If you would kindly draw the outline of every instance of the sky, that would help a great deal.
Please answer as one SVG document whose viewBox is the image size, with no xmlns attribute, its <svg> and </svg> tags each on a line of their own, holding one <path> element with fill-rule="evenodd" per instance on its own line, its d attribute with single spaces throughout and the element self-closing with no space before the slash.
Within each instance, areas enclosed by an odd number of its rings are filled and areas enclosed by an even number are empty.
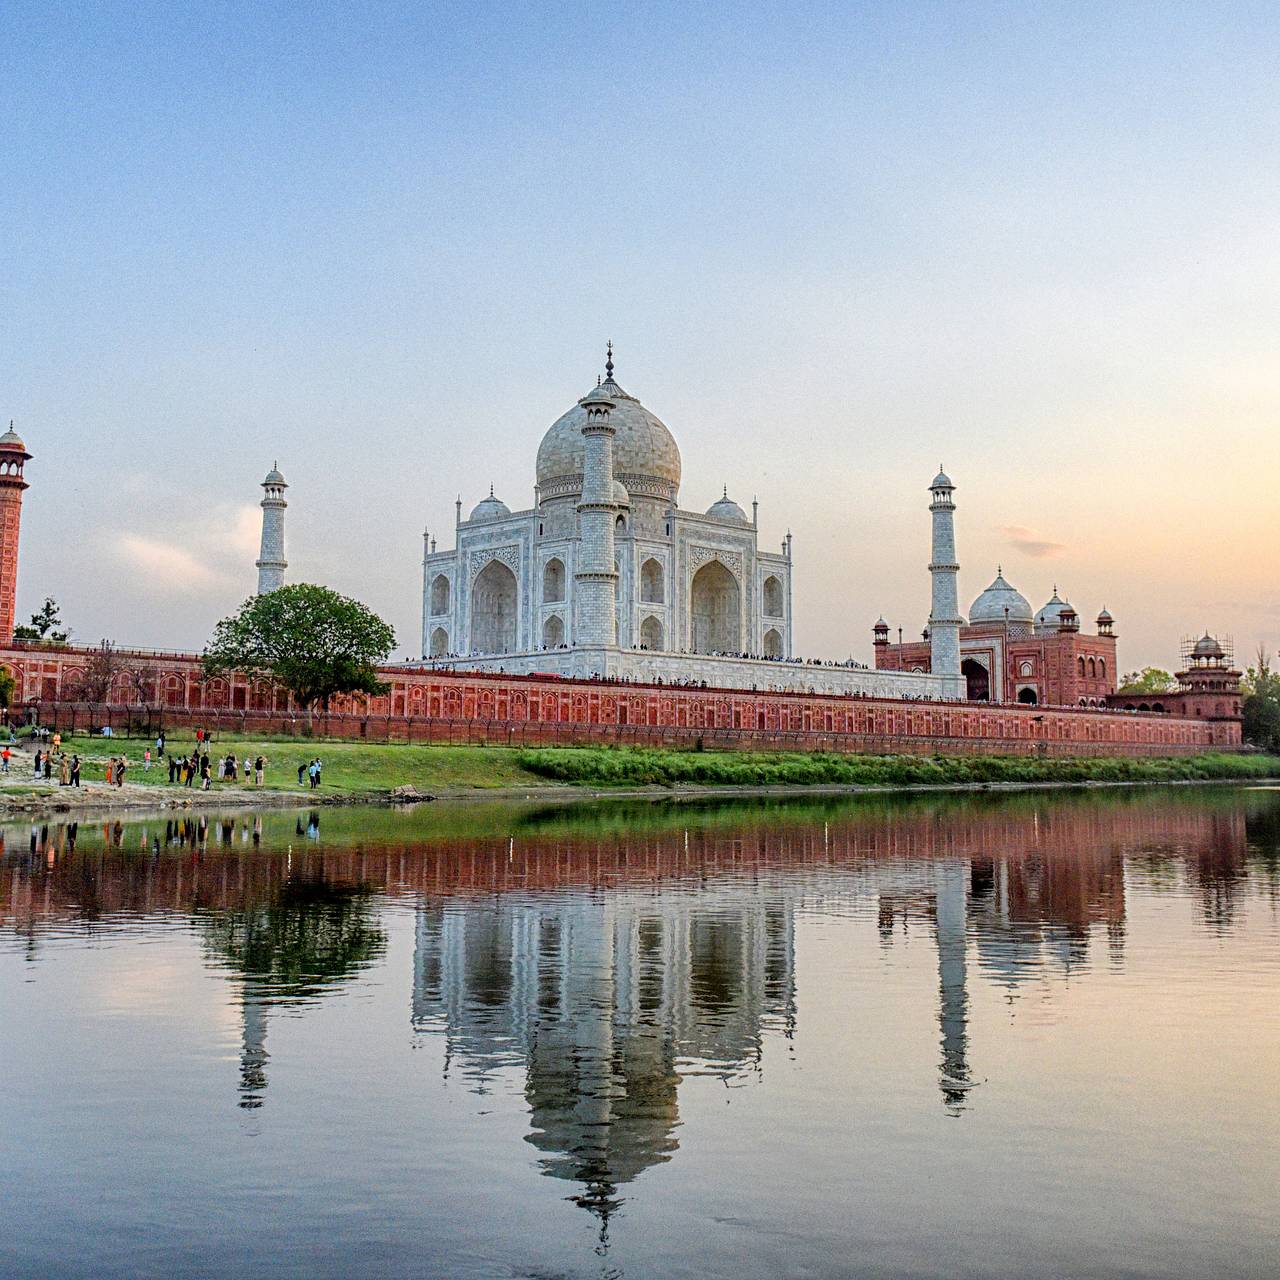
<svg viewBox="0 0 1280 1280">
<path fill-rule="evenodd" d="M 402 656 L 420 653 L 422 529 L 451 547 L 455 496 L 469 508 L 493 487 L 513 509 L 531 506 L 536 448 L 545 429 L 593 385 L 612 338 L 619 382 L 669 425 L 683 451 L 682 507 L 704 510 L 725 487 L 743 505 L 758 496 L 763 545 L 794 533 L 796 652 L 868 660 L 877 615 L 915 635 L 929 613 L 927 485 L 941 461 L 955 482 L 962 609 L 998 568 L 1039 608 L 1056 584 L 1087 622 L 1105 605 L 1115 617 L 1122 668 L 1175 664 L 1180 637 L 1206 629 L 1233 635 L 1239 657 L 1280 646 L 1277 479 L 1280 466 L 1280 11 L 1272 4 L 397 4 L 7 4 L 0 11 L 0 418 L 14 420 L 29 449 L 18 594 L 20 619 L 54 595 L 76 639 L 192 649 L 254 589 L 261 478 L 276 460 L 289 480 L 289 580 L 321 582 L 362 599 L 396 626 Z"/>
</svg>

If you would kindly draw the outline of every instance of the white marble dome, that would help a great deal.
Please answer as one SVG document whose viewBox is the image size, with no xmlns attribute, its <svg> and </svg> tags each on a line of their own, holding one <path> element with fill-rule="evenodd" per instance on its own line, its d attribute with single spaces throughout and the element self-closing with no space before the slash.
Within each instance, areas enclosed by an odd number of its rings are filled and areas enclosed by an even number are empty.
<svg viewBox="0 0 1280 1280">
<path fill-rule="evenodd" d="M 503 501 L 495 497 L 492 486 L 489 495 L 476 505 L 469 517 L 472 521 L 493 519 L 510 515 L 510 510 Z"/>
<path fill-rule="evenodd" d="M 1035 626 L 1038 631 L 1045 631 L 1056 632 L 1059 628 L 1061 617 L 1064 611 L 1074 612 L 1066 601 L 1062 600 L 1059 596 L 1055 585 L 1052 597 L 1035 616 Z"/>
<path fill-rule="evenodd" d="M 599 387 L 615 404 L 609 418 L 616 430 L 613 442 L 614 475 L 630 490 L 674 501 L 681 478 L 681 457 L 670 430 L 634 397 L 625 392 L 610 375 Z M 587 419 L 581 400 L 552 425 L 543 437 L 537 456 L 536 473 L 538 488 L 544 497 L 580 493 L 585 443 L 580 432 Z M 588 395 L 597 394 L 594 387 Z"/>
<path fill-rule="evenodd" d="M 721 497 L 707 510 L 706 514 L 721 520 L 731 520 L 749 523 L 748 518 L 742 508 L 733 500 L 729 498 L 725 489 Z"/>
<path fill-rule="evenodd" d="M 998 571 L 996 578 L 976 599 L 970 609 L 969 620 L 971 624 L 1008 621 L 1012 622 L 1029 623 L 1032 619 L 1032 609 L 1028 600 L 1002 577 L 1002 572 Z"/>
</svg>

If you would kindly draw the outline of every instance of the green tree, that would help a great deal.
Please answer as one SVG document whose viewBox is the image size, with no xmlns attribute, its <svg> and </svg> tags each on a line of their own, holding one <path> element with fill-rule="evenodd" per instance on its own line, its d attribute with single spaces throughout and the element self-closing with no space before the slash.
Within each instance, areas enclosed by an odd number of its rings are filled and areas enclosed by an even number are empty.
<svg viewBox="0 0 1280 1280">
<path fill-rule="evenodd" d="M 53 597 L 47 597 L 39 611 L 32 615 L 30 625 L 19 625 L 14 628 L 13 638 L 22 640 L 46 641 L 50 643 L 65 643 L 69 638 L 69 632 L 61 629 L 62 625 L 59 607 Z"/>
<path fill-rule="evenodd" d="M 206 676 L 238 671 L 280 684 L 308 711 L 317 705 L 327 710 L 333 696 L 353 693 L 376 694 L 387 692 L 388 686 L 378 678 L 376 666 L 387 659 L 397 642 L 393 628 L 361 603 L 317 584 L 287 585 L 245 601 L 237 613 L 221 621 L 202 657 Z"/>
<path fill-rule="evenodd" d="M 1146 667 L 1139 671 L 1127 673 L 1122 677 L 1118 691 L 1124 693 L 1163 693 L 1175 691 L 1178 686 L 1174 677 L 1166 671 L 1153 667 Z"/>
<path fill-rule="evenodd" d="M 16 690 L 16 681 L 11 671 L 5 667 L 0 667 L 0 708 L 7 709 L 11 706 Z"/>
<path fill-rule="evenodd" d="M 1269 752 L 1280 753 L 1280 673 L 1273 671 L 1267 650 L 1260 644 L 1255 666 L 1248 668 L 1241 682 L 1244 695 L 1242 702 L 1243 735 L 1246 741 Z"/>
</svg>

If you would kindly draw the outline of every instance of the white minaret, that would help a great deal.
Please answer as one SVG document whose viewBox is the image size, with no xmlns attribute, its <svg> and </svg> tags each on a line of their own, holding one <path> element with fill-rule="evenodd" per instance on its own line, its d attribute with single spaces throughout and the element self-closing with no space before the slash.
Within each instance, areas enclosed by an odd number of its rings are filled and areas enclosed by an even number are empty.
<svg viewBox="0 0 1280 1280">
<path fill-rule="evenodd" d="M 582 430 L 584 441 L 584 465 L 581 498 L 577 506 L 580 542 L 574 579 L 577 604 L 576 644 L 586 646 L 614 646 L 617 634 L 616 599 L 617 574 L 614 551 L 614 524 L 616 513 L 613 485 L 613 441 L 617 430 L 610 417 L 616 403 L 599 387 L 580 402 L 588 415 Z M 610 344 L 606 370 L 611 378 L 613 369 Z"/>
<path fill-rule="evenodd" d="M 953 483 L 941 468 L 931 485 L 932 549 L 930 568 L 932 579 L 932 605 L 929 623 L 931 670 L 934 675 L 959 676 L 961 672 L 960 661 L 959 630 L 963 620 L 958 605 L 956 551 L 955 547 Z"/>
<path fill-rule="evenodd" d="M 285 558 L 284 517 L 287 504 L 283 492 L 288 486 L 276 463 L 263 481 L 264 497 L 261 504 L 263 513 L 260 552 L 256 565 L 258 569 L 258 595 L 266 594 L 284 585 L 287 562 Z"/>
</svg>

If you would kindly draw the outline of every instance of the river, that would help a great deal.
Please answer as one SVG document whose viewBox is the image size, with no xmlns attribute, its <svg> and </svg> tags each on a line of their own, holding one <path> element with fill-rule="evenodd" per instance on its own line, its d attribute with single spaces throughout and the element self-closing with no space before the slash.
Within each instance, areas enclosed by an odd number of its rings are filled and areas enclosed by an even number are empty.
<svg viewBox="0 0 1280 1280">
<path fill-rule="evenodd" d="M 1184 789 L 741 802 L 425 805 L 409 811 L 352 808 L 5 826 L 0 857 L 0 1275 L 7 1277 L 882 1277 L 1264 1277 L 1280 1272 L 1280 790 Z"/>
</svg>

